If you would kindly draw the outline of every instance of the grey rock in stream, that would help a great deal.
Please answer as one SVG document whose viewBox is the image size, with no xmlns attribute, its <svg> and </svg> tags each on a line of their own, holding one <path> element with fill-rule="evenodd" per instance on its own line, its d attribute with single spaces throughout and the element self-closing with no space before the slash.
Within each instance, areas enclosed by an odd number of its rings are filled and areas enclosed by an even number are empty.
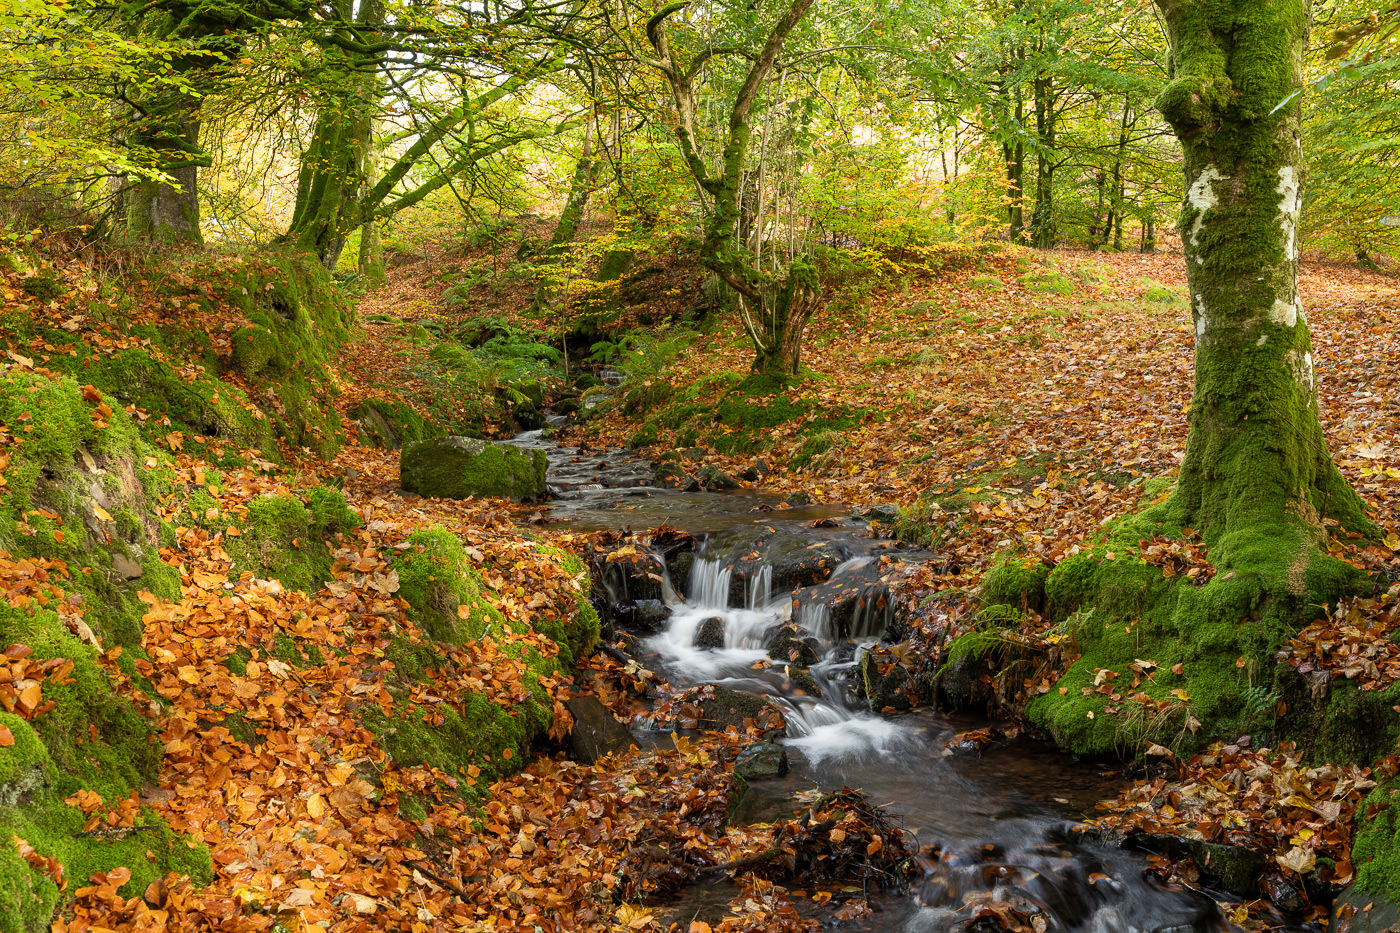
<svg viewBox="0 0 1400 933">
<path fill-rule="evenodd" d="M 1332 921 L 1329 929 L 1338 933 L 1391 933 L 1400 927 L 1400 907 L 1386 898 L 1353 885 L 1343 892 L 1336 900 L 1333 907 Z"/>
<path fill-rule="evenodd" d="M 1203 883 L 1243 898 L 1257 897 L 1260 892 L 1260 878 L 1267 864 L 1267 858 L 1263 853 L 1241 847 L 1201 841 L 1172 835 L 1143 833 L 1130 836 L 1125 842 L 1125 846 L 1177 858 L 1191 858 L 1197 866 Z"/>
<path fill-rule="evenodd" d="M 517 447 L 496 444 L 483 440 L 458 436 L 423 441 L 406 446 L 401 455 L 400 482 L 403 489 L 427 497 L 462 499 L 477 497 L 508 497 L 523 500 L 539 499 L 546 493 L 545 477 L 547 458 L 542 450 L 527 452 Z"/>
<path fill-rule="evenodd" d="M 656 467 L 653 478 L 658 485 L 670 488 L 682 488 L 688 485 L 693 480 L 680 465 L 673 461 L 663 461 Z"/>
<path fill-rule="evenodd" d="M 696 557 L 694 551 L 686 551 L 677 554 L 668 561 L 667 570 L 673 589 L 679 594 L 688 594 L 690 580 Z"/>
<path fill-rule="evenodd" d="M 806 633 L 794 624 L 781 627 L 768 642 L 768 652 L 770 657 L 777 661 L 802 667 L 810 667 L 818 662 L 819 656 L 813 646 L 806 641 Z"/>
<path fill-rule="evenodd" d="M 705 649 L 720 649 L 724 647 L 726 626 L 723 618 L 719 616 L 714 616 L 703 621 L 697 631 L 696 640 L 696 646 Z"/>
<path fill-rule="evenodd" d="M 634 742 L 631 732 L 594 696 L 586 695 L 567 700 L 564 704 L 575 720 L 568 736 L 570 749 L 575 758 L 587 764 L 592 764 L 609 755 L 626 751 Z"/>
<path fill-rule="evenodd" d="M 635 602 L 634 624 L 639 628 L 653 632 L 659 632 L 669 620 L 672 614 L 671 609 L 658 599 L 642 599 Z"/>
<path fill-rule="evenodd" d="M 730 490 L 740 488 L 740 483 L 722 470 L 712 465 L 706 465 L 698 472 L 697 479 L 705 488 L 713 491 Z"/>
<path fill-rule="evenodd" d="M 755 781 L 780 777 L 788 772 L 789 768 L 788 754 L 785 748 L 773 742 L 763 742 L 751 745 L 744 749 L 736 759 L 733 770 L 735 775 L 747 781 Z"/>
<path fill-rule="evenodd" d="M 712 697 L 701 702 L 701 725 L 704 729 L 723 732 L 731 725 L 741 732 L 745 729 L 746 720 L 762 728 L 766 720 L 775 724 L 770 728 L 763 728 L 762 734 L 766 737 L 776 737 L 784 733 L 785 720 L 781 710 L 766 697 L 715 685 Z"/>
</svg>

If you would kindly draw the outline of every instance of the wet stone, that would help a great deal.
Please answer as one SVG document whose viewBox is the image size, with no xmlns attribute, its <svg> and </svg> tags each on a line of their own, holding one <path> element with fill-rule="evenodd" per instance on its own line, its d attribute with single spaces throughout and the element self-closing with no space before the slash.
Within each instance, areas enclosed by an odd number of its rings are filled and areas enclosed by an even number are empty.
<svg viewBox="0 0 1400 933">
<path fill-rule="evenodd" d="M 1383 896 L 1354 885 L 1341 894 L 1334 903 L 1331 929 L 1351 933 L 1388 933 L 1400 927 L 1400 907 Z"/>
<path fill-rule="evenodd" d="M 883 503 L 874 505 L 865 511 L 864 517 L 870 520 L 885 523 L 891 523 L 898 519 L 899 515 L 899 510 L 897 506 L 891 504 Z"/>
<path fill-rule="evenodd" d="M 569 747 L 574 757 L 587 764 L 592 764 L 609 755 L 626 751 L 633 743 L 633 737 L 626 727 L 594 696 L 586 695 L 567 700 L 565 706 L 575 720 L 569 734 Z"/>
<path fill-rule="evenodd" d="M 777 661 L 802 667 L 809 667 L 817 663 L 819 657 L 816 650 L 806 639 L 805 632 L 797 626 L 787 625 L 779 629 L 768 643 L 768 652 L 770 657 Z"/>
<path fill-rule="evenodd" d="M 693 551 L 686 551 L 677 554 L 667 562 L 667 571 L 672 585 L 676 592 L 683 594 L 688 592 L 690 580 L 696 557 Z"/>
<path fill-rule="evenodd" d="M 702 728 L 713 731 L 724 731 L 732 725 L 741 732 L 746 728 L 746 722 L 759 728 L 763 734 L 775 736 L 783 734 L 785 723 L 781 710 L 765 697 L 720 686 L 715 686 L 711 697 L 702 701 L 700 723 Z"/>
<path fill-rule="evenodd" d="M 663 461 L 655 470 L 653 477 L 654 481 L 659 485 L 671 488 L 682 488 L 693 480 L 677 463 L 670 461 Z"/>
<path fill-rule="evenodd" d="M 747 781 L 754 781 L 775 778 L 786 774 L 790 768 L 787 750 L 776 743 L 762 742 L 747 747 L 739 755 L 735 762 L 733 773 Z"/>
<path fill-rule="evenodd" d="M 644 630 L 653 632 L 660 631 L 670 619 L 672 612 L 662 601 L 653 599 L 644 599 L 635 601 L 635 608 L 633 624 Z"/>
<path fill-rule="evenodd" d="M 725 641 L 725 621 L 722 617 L 716 616 L 703 621 L 697 631 L 696 640 L 696 646 L 703 649 L 719 649 L 724 647 Z"/>
<path fill-rule="evenodd" d="M 1197 865 L 1202 883 L 1241 897 L 1250 898 L 1259 895 L 1260 880 L 1267 863 L 1265 855 L 1252 849 L 1189 839 L 1173 835 L 1143 833 L 1130 836 L 1124 843 L 1130 847 L 1176 858 L 1191 858 Z"/>
<path fill-rule="evenodd" d="M 739 488 L 739 482 L 717 467 L 711 465 L 707 465 L 698 472 L 697 479 L 705 488 L 713 491 L 718 490 L 730 490 Z"/>
</svg>

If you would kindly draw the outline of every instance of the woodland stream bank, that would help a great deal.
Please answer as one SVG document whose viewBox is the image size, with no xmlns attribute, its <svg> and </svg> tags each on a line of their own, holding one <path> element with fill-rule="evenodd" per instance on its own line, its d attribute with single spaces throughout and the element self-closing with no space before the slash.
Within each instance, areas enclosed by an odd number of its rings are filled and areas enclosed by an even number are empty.
<svg viewBox="0 0 1400 933">
<path fill-rule="evenodd" d="M 1158 884 L 1146 875 L 1150 856 L 1099 838 L 1085 824 L 1101 800 L 1114 797 L 1130 780 L 1123 768 L 1077 758 L 1045 742 L 1016 733 L 977 748 L 958 748 L 960 734 L 993 726 L 985 720 L 923 708 L 899 714 L 872 713 L 858 689 L 861 656 L 897 623 L 880 568 L 930 556 L 875 536 L 865 522 L 832 505 L 787 507 L 778 496 L 752 490 L 695 493 L 650 486 L 651 464 L 631 452 L 559 447 L 536 430 L 516 437 L 515 444 L 547 451 L 552 500 L 544 519 L 578 531 L 614 531 L 673 526 L 679 539 L 694 536 L 693 553 L 678 563 L 657 552 L 658 579 L 647 583 L 606 567 L 603 580 L 620 650 L 678 690 L 710 684 L 769 700 L 781 709 L 786 728 L 779 739 L 791 768 L 784 775 L 747 784 L 731 818 L 745 824 L 790 819 L 817 795 L 854 787 L 890 814 L 909 836 L 921 870 L 905 888 L 866 893 L 874 914 L 840 923 L 839 929 L 923 933 L 971 929 L 969 903 L 1006 905 L 1033 919 L 1033 930 L 1153 933 L 1232 930 L 1221 906 L 1233 899 L 1222 891 L 1205 893 Z M 737 889 L 727 880 L 694 883 L 658 910 L 670 922 L 717 921 Z M 654 724 L 644 710 L 629 725 L 638 746 L 670 746 L 671 726 Z M 855 610 L 832 610 L 822 596 L 855 594 Z M 795 663 L 769 663 L 781 638 Z M 1306 930 L 1280 921 L 1273 929 Z"/>
</svg>

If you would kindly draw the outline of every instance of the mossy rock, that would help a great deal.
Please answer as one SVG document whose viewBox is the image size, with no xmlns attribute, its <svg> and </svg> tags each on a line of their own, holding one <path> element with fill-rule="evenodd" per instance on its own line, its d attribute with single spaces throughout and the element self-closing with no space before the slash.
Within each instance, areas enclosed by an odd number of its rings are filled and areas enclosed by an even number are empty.
<svg viewBox="0 0 1400 933">
<path fill-rule="evenodd" d="M 175 431 L 184 435 L 187 448 L 211 447 L 248 448 L 259 451 L 266 459 L 281 460 L 276 444 L 277 424 L 274 414 L 264 410 L 238 387 L 207 373 L 178 372 L 172 365 L 144 348 L 129 348 L 108 356 L 94 354 L 84 345 L 77 345 L 77 356 L 55 356 L 55 366 L 91 384 L 123 405 L 131 404 L 152 415 L 147 427 L 158 426 L 162 438 Z"/>
<path fill-rule="evenodd" d="M 1037 558 L 1025 558 L 1012 555 L 1000 560 L 987 574 L 982 583 L 984 605 L 991 606 L 1003 605 L 1031 612 L 1040 612 L 1044 609 L 1046 598 L 1046 582 L 1051 569 Z"/>
<path fill-rule="evenodd" d="M 1142 297 L 1144 301 L 1166 304 L 1185 304 L 1185 298 L 1175 289 L 1151 279 L 1143 279 L 1140 283 L 1144 290 Z"/>
<path fill-rule="evenodd" d="M 166 459 L 143 441 L 130 415 L 111 404 L 111 415 L 98 418 L 96 406 L 71 379 L 10 372 L 0 378 L 0 421 L 15 439 L 6 471 L 7 494 L 0 504 L 0 546 L 15 559 L 62 561 L 66 569 L 55 574 L 66 592 L 83 607 L 84 621 L 109 645 L 140 646 L 141 618 L 147 611 L 139 596 L 143 590 L 167 599 L 180 597 L 179 572 L 159 560 L 159 549 L 173 541 L 173 532 L 160 516 L 160 500 L 171 492 L 173 475 Z"/>
<path fill-rule="evenodd" d="M 433 346 L 429 353 L 430 358 L 436 362 L 451 367 L 460 367 L 468 363 L 471 358 L 471 353 L 467 348 L 458 343 L 452 342 L 442 342 Z"/>
<path fill-rule="evenodd" d="M 528 452 L 516 447 L 494 444 L 478 439 L 454 436 L 417 442 L 405 448 L 401 457 L 400 476 L 402 489 L 427 497 L 462 499 L 477 497 L 509 497 L 521 500 L 535 500 L 545 496 L 547 459 L 542 449 Z"/>
<path fill-rule="evenodd" d="M 1352 860 L 1357 872 L 1355 885 L 1358 889 L 1385 897 L 1392 903 L 1400 903 L 1400 779 L 1391 779 L 1374 788 L 1358 808 L 1358 822 L 1352 846 Z"/>
<path fill-rule="evenodd" d="M 492 778 L 517 769 L 529 761 L 525 750 L 549 730 L 554 706 L 540 679 L 568 670 L 597 643 L 600 620 L 587 601 L 588 584 L 583 562 L 576 557 L 546 548 L 543 553 L 557 557 L 566 572 L 579 576 L 579 591 L 573 606 L 560 615 L 557 607 L 539 607 L 528 623 L 507 620 L 482 596 L 481 579 L 460 541 L 445 529 L 423 529 L 413 533 L 393 564 L 400 581 L 400 594 L 410 606 L 409 616 L 432 642 L 401 635 L 392 640 L 386 655 L 400 684 L 416 683 L 446 662 L 438 644 L 494 639 L 502 651 L 523 663 L 528 696 L 505 706 L 475 692 L 456 697 L 457 704 L 442 704 L 423 711 L 401 700 L 387 716 L 378 706 L 366 705 L 364 720 L 399 767 L 427 764 L 460 778 L 456 789 L 470 801 L 479 800 Z M 515 636 L 532 630 L 556 643 L 557 652 L 549 656 Z M 461 779 L 472 765 L 482 771 L 476 780 Z"/>
<path fill-rule="evenodd" d="M 233 560 L 235 572 L 252 571 L 256 576 L 278 580 L 286 589 L 313 592 L 331 578 L 331 546 L 335 538 L 352 530 L 360 524 L 359 516 L 351 511 L 339 491 L 318 486 L 309 491 L 307 504 L 289 494 L 257 496 L 247 504 L 247 517 L 241 534 L 227 538 L 225 546 Z"/>
<path fill-rule="evenodd" d="M 358 422 L 363 440 L 373 446 L 398 450 L 404 446 L 439 436 L 443 433 L 409 405 L 399 400 L 365 399 L 350 409 L 348 416 Z"/>
<path fill-rule="evenodd" d="M 969 281 L 969 286 L 980 291 L 993 292 L 997 292 L 1004 289 L 1004 285 L 1001 279 L 995 276 L 985 275 L 987 276 L 976 276 Z"/>
<path fill-rule="evenodd" d="M 262 376 L 272 364 L 280 362 L 278 340 L 277 335 L 267 328 L 256 326 L 249 326 L 236 331 L 231 338 L 233 366 L 238 370 L 251 377 Z"/>
<path fill-rule="evenodd" d="M 482 581 L 459 539 L 451 532 L 441 529 L 421 529 L 412 533 L 394 559 L 393 567 L 399 576 L 399 595 L 410 605 L 409 616 L 433 640 L 460 645 L 479 638 L 490 629 L 504 624 L 504 618 L 481 594 Z"/>
<path fill-rule="evenodd" d="M 633 267 L 634 252 L 630 250 L 620 249 L 606 251 L 602 257 L 596 277 L 597 282 L 609 282 L 618 280 Z"/>
</svg>

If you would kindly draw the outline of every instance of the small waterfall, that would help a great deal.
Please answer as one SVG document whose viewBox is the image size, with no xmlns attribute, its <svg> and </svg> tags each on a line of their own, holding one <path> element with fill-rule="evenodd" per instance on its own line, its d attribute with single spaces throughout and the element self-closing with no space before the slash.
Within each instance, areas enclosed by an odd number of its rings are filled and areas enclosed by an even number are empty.
<svg viewBox="0 0 1400 933">
<path fill-rule="evenodd" d="M 725 566 L 719 562 L 702 558 L 696 558 L 691 572 L 690 589 L 690 603 L 697 607 L 722 611 L 728 608 L 730 587 L 733 571 L 732 567 Z"/>
<path fill-rule="evenodd" d="M 835 639 L 831 630 L 830 610 L 826 603 L 809 601 L 801 604 L 794 611 L 793 618 L 795 623 L 818 639 L 823 646 L 830 646 Z"/>
<path fill-rule="evenodd" d="M 883 585 L 869 587 L 857 601 L 850 625 L 848 636 L 851 640 L 878 639 L 883 636 L 893 619 L 892 599 L 887 588 Z"/>
<path fill-rule="evenodd" d="M 772 565 L 765 564 L 747 578 L 747 608 L 751 610 L 758 610 L 767 606 L 771 600 L 772 576 Z"/>
</svg>

